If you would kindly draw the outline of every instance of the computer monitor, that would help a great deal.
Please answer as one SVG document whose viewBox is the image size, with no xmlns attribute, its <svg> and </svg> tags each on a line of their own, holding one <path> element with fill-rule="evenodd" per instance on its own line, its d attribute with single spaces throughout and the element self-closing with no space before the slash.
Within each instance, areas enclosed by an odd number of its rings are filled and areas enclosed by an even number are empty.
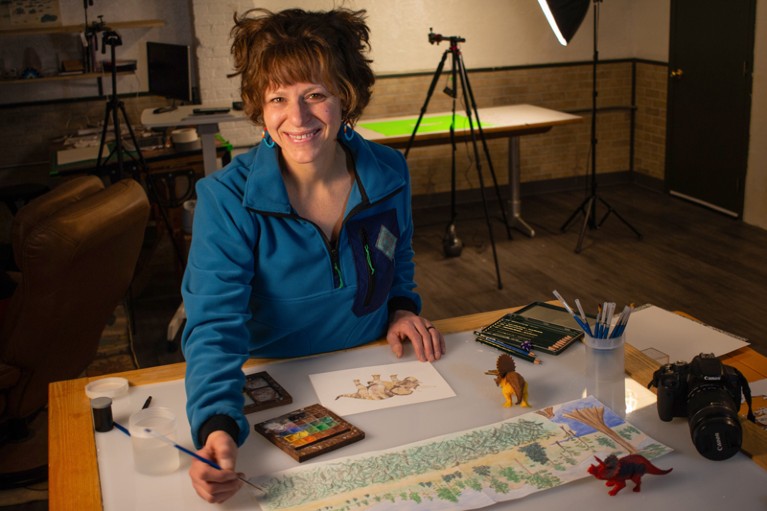
<svg viewBox="0 0 767 511">
<path fill-rule="evenodd" d="M 157 109 L 155 113 L 165 112 L 174 110 L 176 101 L 189 103 L 193 102 L 191 63 L 191 54 L 189 45 L 174 44 L 155 42 L 147 42 L 147 56 L 148 92 L 174 101 L 171 106 Z"/>
</svg>

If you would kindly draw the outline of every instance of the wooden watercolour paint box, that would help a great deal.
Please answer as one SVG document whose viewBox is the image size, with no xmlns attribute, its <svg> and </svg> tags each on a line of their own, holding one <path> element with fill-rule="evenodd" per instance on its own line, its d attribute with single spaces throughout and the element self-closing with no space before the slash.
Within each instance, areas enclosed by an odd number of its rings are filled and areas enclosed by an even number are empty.
<svg viewBox="0 0 767 511">
<path fill-rule="evenodd" d="M 254 425 L 255 430 L 297 461 L 301 462 L 350 444 L 358 441 L 364 438 L 365 433 L 320 404 L 315 404 Z"/>
</svg>

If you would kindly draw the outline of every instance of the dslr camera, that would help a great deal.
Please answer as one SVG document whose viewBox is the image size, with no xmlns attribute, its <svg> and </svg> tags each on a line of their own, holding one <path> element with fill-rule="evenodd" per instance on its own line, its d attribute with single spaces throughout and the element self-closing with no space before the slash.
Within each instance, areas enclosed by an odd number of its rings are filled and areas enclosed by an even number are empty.
<svg viewBox="0 0 767 511">
<path fill-rule="evenodd" d="M 722 460 L 729 458 L 738 452 L 742 443 L 742 429 L 738 416 L 742 392 L 749 406 L 749 420 L 754 420 L 751 410 L 751 401 L 750 388 L 747 381 L 740 371 L 733 367 L 725 365 L 712 354 L 701 353 L 689 363 L 679 362 L 664 365 L 654 372 L 653 379 L 648 385 L 657 387 L 657 407 L 660 420 L 670 421 L 675 417 L 687 417 L 693 443 L 700 454 L 709 459 Z"/>
</svg>

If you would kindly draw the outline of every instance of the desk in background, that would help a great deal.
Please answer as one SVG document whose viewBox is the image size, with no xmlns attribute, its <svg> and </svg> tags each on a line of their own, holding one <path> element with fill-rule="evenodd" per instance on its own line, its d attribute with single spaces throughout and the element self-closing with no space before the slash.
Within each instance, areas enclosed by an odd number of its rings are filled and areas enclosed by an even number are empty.
<svg viewBox="0 0 767 511">
<path fill-rule="evenodd" d="M 515 227 L 532 238 L 535 234 L 534 229 L 521 218 L 520 184 L 520 148 L 519 137 L 525 135 L 545 133 L 555 126 L 566 125 L 580 122 L 582 117 L 529 104 L 518 104 L 478 109 L 478 115 L 486 139 L 508 138 L 508 163 L 510 206 L 510 226 Z M 406 148 L 418 116 L 405 116 L 373 119 L 361 118 L 355 129 L 363 138 L 397 148 Z M 421 132 L 423 125 L 428 119 L 450 116 L 451 112 L 425 114 L 423 120 L 414 140 L 413 147 L 450 143 L 449 129 Z M 398 123 L 411 128 L 392 134 L 387 134 L 365 127 L 380 123 Z M 470 140 L 470 133 L 468 129 L 456 129 L 455 136 L 457 142 Z M 476 135 L 479 136 L 478 131 L 475 126 Z"/>
<path fill-rule="evenodd" d="M 530 236 L 534 236 L 534 229 L 521 218 L 520 181 L 520 151 L 519 136 L 544 133 L 557 126 L 582 122 L 582 117 L 563 112 L 527 104 L 519 104 L 477 109 L 486 139 L 507 138 L 509 146 L 508 161 L 510 199 L 510 226 L 515 227 Z M 242 111 L 230 110 L 227 114 L 194 115 L 193 110 L 201 105 L 188 105 L 167 113 L 155 114 L 153 108 L 142 111 L 141 123 L 149 128 L 196 126 L 202 140 L 205 175 L 217 170 L 213 151 L 215 135 L 219 130 L 219 123 L 249 120 Z M 418 116 L 383 118 L 362 118 L 355 127 L 356 131 L 366 139 L 400 149 L 407 146 L 412 130 L 389 135 L 364 127 L 370 124 L 403 121 L 411 121 L 414 126 Z M 417 133 L 413 143 L 413 147 L 450 143 L 448 129 Z M 468 140 L 470 136 L 469 130 L 456 130 L 456 141 Z M 444 112 L 424 115 L 424 119 L 451 115 Z"/>
<path fill-rule="evenodd" d="M 691 498 L 708 503 L 696 509 L 720 510 L 722 506 L 742 498 L 744 490 L 763 503 L 766 496 L 764 484 L 746 488 L 739 483 L 765 477 L 758 465 L 767 469 L 767 441 L 763 430 L 746 422 L 744 448 L 753 458 L 753 462 L 741 454 L 722 462 L 708 461 L 698 455 L 690 439 L 686 419 L 677 419 L 672 423 L 660 422 L 654 405 L 636 411 L 627 419 L 655 439 L 674 448 L 676 452 L 659 459 L 658 465 L 675 467 L 675 471 L 666 478 L 647 481 L 640 497 L 626 490 L 617 497 L 609 497 L 602 483 L 589 479 L 540 493 L 525 499 L 525 506 L 543 509 L 575 499 L 587 507 L 596 500 L 604 504 L 619 498 L 623 509 L 645 510 L 654 506 L 679 505 L 682 509 Z M 465 430 L 467 421 L 488 419 L 474 417 L 477 408 L 503 419 L 511 416 L 501 407 L 502 397 L 491 379 L 473 366 L 491 370 L 498 353 L 475 342 L 470 332 L 493 321 L 512 308 L 434 322 L 443 333 L 450 334 L 447 357 L 434 364 L 460 397 L 425 404 L 354 415 L 348 419 L 368 432 L 369 438 L 323 457 L 344 456 L 379 448 L 382 441 L 389 441 L 404 429 L 389 422 L 401 423 L 403 413 L 408 424 L 404 434 L 411 435 L 423 424 L 433 424 L 433 428 L 419 432 L 427 439 L 447 431 Z M 84 391 L 86 383 L 99 378 L 84 378 L 53 383 L 50 387 L 49 416 L 49 504 L 52 511 L 66 510 L 89 511 L 102 509 L 102 485 L 123 485 L 133 495 L 143 490 L 130 481 L 100 481 L 89 403 Z M 306 358 L 283 361 L 250 360 L 245 367 L 264 366 L 280 383 L 290 383 L 287 389 L 294 397 L 294 408 L 276 408 L 266 412 L 271 417 L 304 405 L 312 391 L 306 373 L 336 370 L 351 362 L 355 367 L 394 362 L 384 341 L 379 341 L 358 349 Z M 543 366 L 525 365 L 521 360 L 517 370 L 530 381 L 530 398 L 532 409 L 547 405 L 545 396 L 565 392 L 572 393 L 576 378 L 582 373 L 583 347 L 579 343 L 557 357 L 545 357 Z M 132 383 L 131 393 L 138 406 L 153 388 L 141 386 L 167 383 L 183 387 L 184 363 L 121 373 Z M 292 463 L 289 457 L 251 431 L 251 436 L 241 451 L 239 469 L 253 476 L 259 463 Z M 767 359 L 747 347 L 722 358 L 725 362 L 740 368 L 749 379 L 767 378 Z M 626 370 L 643 391 L 658 364 L 627 344 L 626 349 Z M 178 508 L 191 503 L 190 509 L 207 505 L 194 494 L 183 467 L 163 483 L 168 492 L 183 496 Z M 548 381 L 541 381 L 534 372 L 547 365 L 561 364 Z M 438 420 L 432 409 L 448 410 L 451 420 Z M 188 444 L 189 432 L 179 431 L 179 443 Z M 128 441 L 114 430 L 108 433 L 114 441 Z M 114 460 L 132 470 L 131 459 Z M 508 509 L 513 503 L 503 503 L 488 510 Z M 174 407 L 183 415 L 183 402 Z M 188 460 L 182 460 L 182 466 L 188 466 Z M 740 479 L 733 481 L 735 471 Z"/>
<path fill-rule="evenodd" d="M 203 154 L 200 149 L 179 151 L 173 148 L 142 149 L 142 156 L 147 165 L 147 171 L 151 173 L 181 168 L 193 168 L 196 174 L 204 175 L 203 162 Z M 56 157 L 60 147 L 52 147 L 50 176 L 58 177 L 89 173 L 97 172 L 97 158 L 80 160 L 60 165 Z M 230 147 L 215 145 L 216 157 L 222 157 L 225 161 L 230 157 Z M 117 168 L 116 160 L 113 156 L 102 169 L 105 173 Z M 125 167 L 129 169 L 135 164 L 129 155 L 124 158 Z"/>
<path fill-rule="evenodd" d="M 148 128 L 162 128 L 192 126 L 196 126 L 202 143 L 202 150 L 205 176 L 217 170 L 215 147 L 215 136 L 219 131 L 219 124 L 225 122 L 239 122 L 248 120 L 244 112 L 231 109 L 226 113 L 195 115 L 193 111 L 197 108 L 209 108 L 211 105 L 186 105 L 169 112 L 161 113 L 154 113 L 154 109 L 145 109 L 141 115 L 141 123 Z"/>
</svg>

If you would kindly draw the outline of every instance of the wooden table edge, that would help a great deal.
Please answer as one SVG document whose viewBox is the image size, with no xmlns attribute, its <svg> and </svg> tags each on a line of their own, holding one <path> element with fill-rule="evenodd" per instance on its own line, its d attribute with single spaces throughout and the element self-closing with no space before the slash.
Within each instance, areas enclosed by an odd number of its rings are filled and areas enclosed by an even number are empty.
<svg viewBox="0 0 767 511">
<path fill-rule="evenodd" d="M 104 375 L 96 377 L 87 377 L 50 383 L 49 389 L 49 510 L 54 511 L 72 510 L 83 511 L 103 509 L 101 489 L 89 402 L 84 390 L 85 384 L 108 376 Z M 435 326 L 445 335 L 480 328 L 491 323 L 502 315 L 520 308 L 514 307 L 434 321 Z M 132 386 L 176 380 L 184 377 L 186 363 L 173 364 L 123 372 L 107 375 L 127 378 Z M 758 465 L 767 470 L 767 432 L 755 424 L 742 419 L 744 436 L 742 450 Z M 658 363 L 630 345 L 626 344 L 626 373 L 636 381 L 645 385 L 652 379 L 652 373 L 659 367 Z M 267 364 L 274 361 L 269 359 L 249 359 L 245 367 Z M 745 352 L 751 361 L 761 356 L 767 368 L 767 359 L 758 354 L 756 358 L 750 353 L 739 350 L 741 357 Z M 379 340 L 353 349 L 386 344 L 386 340 Z M 77 439 L 69 442 L 56 442 L 58 438 Z"/>
</svg>

